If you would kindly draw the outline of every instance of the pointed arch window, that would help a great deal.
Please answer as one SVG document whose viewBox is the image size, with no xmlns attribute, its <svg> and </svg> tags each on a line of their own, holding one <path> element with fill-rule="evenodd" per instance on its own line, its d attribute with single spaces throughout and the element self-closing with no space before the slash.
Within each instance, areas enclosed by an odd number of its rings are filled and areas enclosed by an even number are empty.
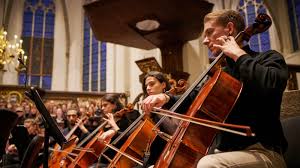
<svg viewBox="0 0 300 168">
<path fill-rule="evenodd" d="M 33 86 L 37 86 L 47 90 L 51 89 L 52 77 L 53 60 L 54 32 L 55 8 L 54 0 L 25 0 L 24 8 L 22 37 L 25 51 L 28 55 L 27 68 L 28 66 L 28 84 Z M 23 84 L 23 81 L 25 77 L 25 73 L 19 73 L 19 84 Z"/>
<path fill-rule="evenodd" d="M 97 41 L 93 34 L 92 30 L 91 29 L 87 18 L 85 16 L 84 21 L 84 38 L 83 59 L 83 81 L 82 85 L 83 87 L 83 91 L 106 91 L 106 43 Z"/>
<path fill-rule="evenodd" d="M 288 11 L 290 23 L 291 30 L 292 36 L 291 34 L 293 45 L 293 49 L 294 51 L 298 51 L 300 48 L 300 1 L 298 0 L 289 0 L 287 1 L 288 5 Z"/>
<path fill-rule="evenodd" d="M 244 18 L 245 19 L 246 27 L 250 24 L 254 23 L 255 19 L 259 12 L 260 13 L 267 13 L 267 9 L 263 2 L 263 0 L 240 0 L 237 9 Z M 260 52 L 270 50 L 270 37 L 269 32 L 268 30 L 264 32 L 253 36 L 252 36 L 249 43 L 250 44 L 250 48 L 254 50 L 255 51 Z"/>
</svg>

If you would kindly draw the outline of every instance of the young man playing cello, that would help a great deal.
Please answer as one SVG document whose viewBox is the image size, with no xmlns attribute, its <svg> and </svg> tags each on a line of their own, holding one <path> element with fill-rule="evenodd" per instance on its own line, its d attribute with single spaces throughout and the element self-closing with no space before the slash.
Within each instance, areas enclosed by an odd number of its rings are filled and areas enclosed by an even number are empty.
<svg viewBox="0 0 300 168">
<path fill-rule="evenodd" d="M 285 150 L 287 146 L 280 121 L 280 108 L 283 92 L 285 89 L 288 77 L 287 66 L 283 57 L 280 53 L 272 50 L 261 53 L 254 52 L 247 46 L 240 48 L 238 43 L 236 42 L 235 37 L 239 32 L 244 30 L 245 26 L 244 19 L 238 12 L 231 10 L 221 10 L 223 11 L 212 12 L 205 16 L 204 21 L 203 44 L 207 46 L 214 56 L 218 56 L 222 51 L 226 56 L 226 65 L 224 68 L 226 72 L 243 83 L 243 88 L 238 100 L 228 117 L 226 123 L 245 125 L 249 125 L 256 135 L 255 137 L 245 137 L 225 132 L 220 132 L 215 139 L 217 143 L 215 153 L 202 157 L 198 163 L 197 167 L 201 168 L 224 167 L 286 167 L 282 154 Z M 150 112 L 153 107 L 160 107 L 167 103 L 173 103 L 177 100 L 173 96 L 164 94 L 160 94 L 147 97 L 144 101 L 142 106 L 145 112 Z M 193 101 L 196 94 L 191 94 L 188 100 Z M 197 87 L 194 92 L 198 92 Z M 188 108 L 189 104 L 184 106 Z"/>
</svg>

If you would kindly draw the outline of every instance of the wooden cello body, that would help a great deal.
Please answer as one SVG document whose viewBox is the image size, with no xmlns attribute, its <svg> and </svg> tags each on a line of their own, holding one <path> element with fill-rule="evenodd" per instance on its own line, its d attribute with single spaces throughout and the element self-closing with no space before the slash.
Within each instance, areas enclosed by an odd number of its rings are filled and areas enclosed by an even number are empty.
<svg viewBox="0 0 300 168">
<path fill-rule="evenodd" d="M 87 145 L 85 145 L 84 149 L 79 152 L 79 153 L 73 161 L 72 159 L 72 161 L 68 167 L 69 168 L 85 168 L 90 166 L 97 161 L 100 156 L 105 148 L 106 148 L 107 144 L 109 144 L 111 140 L 110 138 L 107 138 L 103 141 L 99 141 L 98 138 L 104 132 L 102 128 L 103 128 L 103 126 L 107 124 L 107 120 L 103 123 L 88 136 L 94 137 L 90 139 Z M 126 107 L 115 113 L 113 115 L 120 118 L 125 115 L 125 114 L 133 111 L 133 105 L 128 103 L 127 107 Z M 94 134 L 97 133 L 96 135 Z"/>
<path fill-rule="evenodd" d="M 104 148 L 106 147 L 104 143 L 96 139 L 103 133 L 103 130 L 99 130 L 99 131 L 88 143 L 80 153 L 79 151 L 79 153 L 74 160 L 71 161 L 68 167 L 69 168 L 83 168 L 87 167 L 91 165 L 97 160 L 101 153 Z"/>
<path fill-rule="evenodd" d="M 148 147 L 149 149 L 152 142 L 155 138 L 157 134 L 151 129 L 155 126 L 154 125 L 150 120 L 146 119 L 145 120 L 139 123 L 137 128 L 133 131 L 126 141 L 122 146 L 119 151 L 114 157 L 108 167 L 109 168 L 130 168 L 134 167 L 138 165 L 137 162 L 136 162 L 132 160 L 134 159 L 139 162 L 143 164 L 143 158 L 145 154 L 145 150 L 146 152 Z M 123 155 L 123 153 L 130 155 L 133 159 L 131 159 Z"/>
<path fill-rule="evenodd" d="M 195 167 L 198 160 L 202 157 L 207 154 L 216 134 L 217 130 L 212 128 L 208 128 L 204 126 L 193 124 L 189 122 L 185 121 L 181 121 L 178 128 L 172 137 L 171 141 L 168 143 L 156 164 L 155 167 L 159 168 L 162 167 L 176 167 L 180 168 L 185 167 Z M 195 100 L 187 111 L 186 115 L 209 120 L 220 122 L 224 122 L 240 94 L 242 88 L 242 84 L 231 76 L 224 72 L 219 69 L 212 77 L 202 88 L 198 94 Z M 220 101 L 220 97 L 222 98 L 226 97 L 227 99 L 223 101 Z"/>
<path fill-rule="evenodd" d="M 69 164 L 70 157 L 68 156 L 73 150 L 78 142 L 79 139 L 74 135 L 74 133 L 79 126 L 79 123 L 77 123 L 69 132 L 65 137 L 68 140 L 72 140 L 70 145 L 66 148 L 62 149 L 61 148 L 58 144 L 55 145 L 53 149 L 54 149 L 52 154 L 51 155 L 48 160 L 48 166 L 51 167 L 56 168 L 66 167 L 67 163 L 66 165 L 67 161 Z M 86 119 L 87 118 L 85 115 L 84 117 L 80 119 L 80 122 Z"/>
<path fill-rule="evenodd" d="M 67 164 L 65 163 L 68 162 L 68 163 L 70 162 L 69 153 L 71 153 L 76 146 L 77 142 L 78 142 L 78 138 L 74 135 L 69 139 L 73 139 L 74 137 L 75 141 L 74 139 L 71 144 L 66 148 L 65 148 L 62 150 L 59 149 L 61 148 L 57 145 L 55 145 L 54 150 L 48 161 L 48 167 L 55 168 L 65 168 Z"/>
</svg>

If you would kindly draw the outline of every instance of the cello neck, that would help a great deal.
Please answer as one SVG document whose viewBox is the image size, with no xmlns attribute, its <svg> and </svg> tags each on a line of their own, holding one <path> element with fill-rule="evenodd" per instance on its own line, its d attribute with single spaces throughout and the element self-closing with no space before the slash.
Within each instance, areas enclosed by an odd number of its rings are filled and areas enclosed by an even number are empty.
<svg viewBox="0 0 300 168">
<path fill-rule="evenodd" d="M 100 125 L 91 133 L 78 144 L 77 147 L 80 147 L 92 138 L 95 136 L 93 135 L 96 135 L 98 131 L 104 127 L 104 126 L 109 122 L 105 121 Z"/>
</svg>

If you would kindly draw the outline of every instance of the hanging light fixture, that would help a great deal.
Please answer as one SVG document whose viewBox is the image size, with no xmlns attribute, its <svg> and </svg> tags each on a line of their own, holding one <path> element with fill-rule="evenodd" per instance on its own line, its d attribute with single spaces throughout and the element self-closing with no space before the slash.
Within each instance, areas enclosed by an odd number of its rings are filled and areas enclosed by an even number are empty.
<svg viewBox="0 0 300 168">
<path fill-rule="evenodd" d="M 25 64 L 23 65 L 19 63 L 17 65 L 15 68 L 17 71 L 21 71 L 25 68 L 24 65 L 26 65 L 27 57 L 27 56 L 23 54 L 25 53 L 22 47 L 23 40 L 20 39 L 19 40 L 17 35 L 14 35 L 14 40 L 11 42 L 7 40 L 7 33 L 4 29 L 3 26 L 0 31 L 0 70 L 5 71 L 5 65 L 8 64 L 9 64 L 17 57 L 19 61 L 21 61 Z"/>
<path fill-rule="evenodd" d="M 11 64 L 15 64 L 15 70 L 19 72 L 25 70 L 27 56 L 23 54 L 25 53 L 22 47 L 23 40 L 22 39 L 18 39 L 18 35 L 14 35 L 14 39 L 10 42 L 11 41 L 7 40 L 7 31 L 4 29 L 6 21 L 5 20 L 7 4 L 7 0 L 3 0 L 3 5 L 2 26 L 0 30 L 0 71 L 6 71 L 5 66 L 6 65 Z M 17 61 L 16 59 L 17 57 Z"/>
<path fill-rule="evenodd" d="M 159 28 L 160 24 L 157 20 L 151 19 L 147 19 L 140 21 L 136 23 L 136 27 L 140 30 L 145 31 L 151 31 L 155 30 Z"/>
</svg>

